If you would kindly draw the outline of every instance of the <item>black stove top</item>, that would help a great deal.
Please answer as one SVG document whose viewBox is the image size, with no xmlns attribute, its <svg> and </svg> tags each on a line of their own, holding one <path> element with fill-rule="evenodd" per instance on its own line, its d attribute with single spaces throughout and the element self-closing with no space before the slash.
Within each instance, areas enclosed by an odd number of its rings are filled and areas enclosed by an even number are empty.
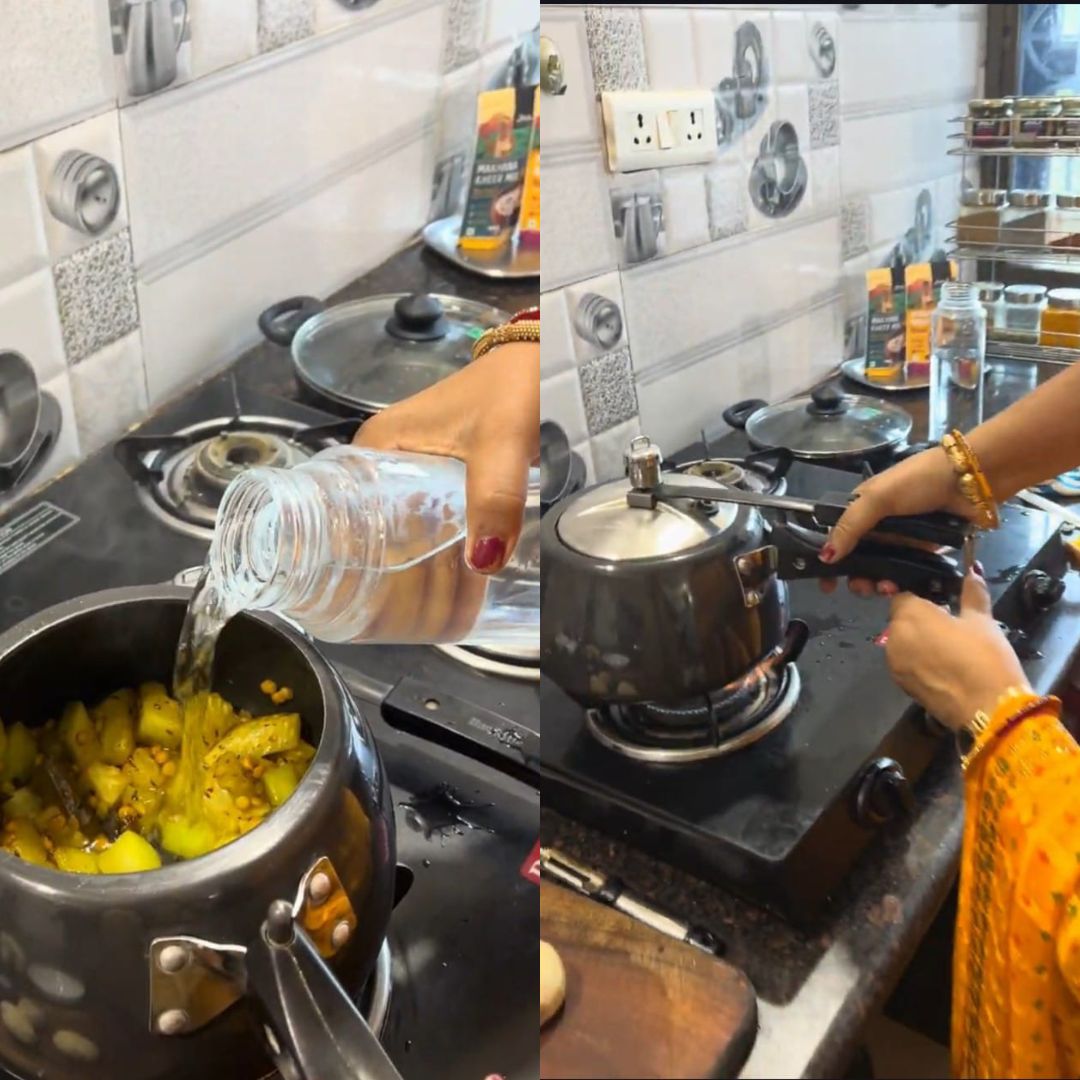
<svg viewBox="0 0 1080 1080">
<path fill-rule="evenodd" d="M 543 805 L 623 838 L 651 854 L 725 886 L 797 922 L 812 922 L 880 828 L 903 815 L 917 793 L 918 780 L 944 741 L 941 731 L 890 681 L 881 650 L 874 642 L 887 623 L 887 603 L 857 599 L 844 589 L 826 597 L 813 580 L 789 584 L 791 617 L 808 624 L 810 639 L 796 662 L 801 686 L 791 713 L 760 739 L 723 756 L 676 763 L 638 760 L 597 737 L 596 721 L 548 679 L 541 680 Z M 1041 567 L 1064 574 L 1064 555 L 1054 528 L 1044 516 L 1008 508 L 1001 531 L 980 540 L 979 557 L 990 575 L 998 619 L 1021 631 L 1039 617 L 1024 605 L 1024 568 Z M 856 474 L 796 462 L 786 476 L 789 494 L 810 498 L 855 487 Z M 739 456 L 738 441 L 708 448 L 714 456 Z M 673 457 L 678 462 L 702 457 L 701 446 Z"/>
<path fill-rule="evenodd" d="M 411 885 L 395 910 L 388 935 L 393 957 L 393 981 L 383 1040 L 406 1080 L 433 1076 L 477 1080 L 493 1072 L 514 1080 L 538 1075 L 534 985 L 538 954 L 536 882 L 523 872 L 539 840 L 539 797 L 527 763 L 535 757 L 539 717 L 538 682 L 483 673 L 435 648 L 334 646 L 325 649 L 369 717 L 390 778 L 397 812 L 398 859 L 411 873 Z M 0 516 L 0 632 L 33 612 L 77 595 L 118 586 L 167 582 L 205 559 L 206 539 L 180 531 L 149 507 L 113 448 L 107 448 Z M 296 401 L 290 384 L 280 378 L 261 380 L 249 370 L 239 379 L 229 372 L 206 383 L 149 420 L 135 435 L 164 437 L 209 420 L 262 417 L 317 427 L 341 421 Z"/>
</svg>

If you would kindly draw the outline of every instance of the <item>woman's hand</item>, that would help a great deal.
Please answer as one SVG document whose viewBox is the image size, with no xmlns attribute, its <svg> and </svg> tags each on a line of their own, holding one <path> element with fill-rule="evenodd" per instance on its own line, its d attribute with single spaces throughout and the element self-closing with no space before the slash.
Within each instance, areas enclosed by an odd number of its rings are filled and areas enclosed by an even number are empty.
<svg viewBox="0 0 1080 1080">
<path fill-rule="evenodd" d="M 855 489 L 856 498 L 834 527 L 819 556 L 823 562 L 833 563 L 850 554 L 858 542 L 885 517 L 914 515 L 936 511 L 946 511 L 972 520 L 975 510 L 960 492 L 953 469 L 943 449 L 938 447 L 920 453 L 871 478 Z M 877 592 L 882 595 L 895 595 L 897 588 L 893 582 L 873 582 L 862 579 L 850 579 L 849 588 L 855 593 L 866 596 Z M 830 592 L 837 586 L 835 580 L 822 579 L 823 590 Z"/>
<path fill-rule="evenodd" d="M 968 573 L 964 583 L 959 617 L 954 617 L 941 607 L 907 593 L 893 598 L 886 653 L 889 668 L 897 684 L 924 707 L 929 714 L 952 730 L 957 730 L 972 719 L 977 711 L 991 712 L 1001 695 L 1012 686 L 1027 687 L 1027 680 L 1016 654 L 992 615 L 990 595 L 985 582 L 976 573 Z"/>
<path fill-rule="evenodd" d="M 375 415 L 361 426 L 354 440 L 356 445 L 376 449 L 413 451 L 457 458 L 465 462 L 467 491 L 467 559 L 473 570 L 487 574 L 501 569 L 518 541 L 526 497 L 529 467 L 539 454 L 539 345 L 532 343 L 512 343 L 497 347 L 430 388 Z"/>
</svg>

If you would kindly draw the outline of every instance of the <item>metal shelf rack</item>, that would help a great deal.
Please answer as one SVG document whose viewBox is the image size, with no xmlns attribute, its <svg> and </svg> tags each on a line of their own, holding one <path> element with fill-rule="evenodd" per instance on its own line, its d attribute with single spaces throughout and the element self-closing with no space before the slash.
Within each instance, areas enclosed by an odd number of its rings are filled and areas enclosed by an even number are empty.
<svg viewBox="0 0 1080 1080">
<path fill-rule="evenodd" d="M 1009 264 L 1057 275 L 1078 274 L 1076 285 L 1080 286 L 1080 207 L 1067 209 L 1031 208 L 1030 214 L 1048 213 L 1051 228 L 1028 228 L 1011 222 L 995 227 L 967 224 L 959 219 L 947 223 L 949 256 L 961 263 L 960 278 L 966 280 L 1001 280 L 998 264 Z M 1012 142 L 1012 129 L 993 137 L 997 145 L 987 145 L 985 136 L 973 138 L 969 129 L 970 117 L 953 117 L 951 122 L 960 128 L 950 133 L 948 155 L 979 160 L 983 186 L 1012 190 L 1016 186 L 1014 179 L 1017 162 L 1025 159 L 1080 158 L 1080 137 L 1053 134 L 1018 143 Z M 1075 349 L 1045 346 L 1002 330 L 988 335 L 987 352 L 990 357 L 1018 359 L 1054 365 L 1068 365 L 1080 359 L 1080 338 Z M 987 235 L 985 242 L 978 234 L 983 227 Z"/>
</svg>

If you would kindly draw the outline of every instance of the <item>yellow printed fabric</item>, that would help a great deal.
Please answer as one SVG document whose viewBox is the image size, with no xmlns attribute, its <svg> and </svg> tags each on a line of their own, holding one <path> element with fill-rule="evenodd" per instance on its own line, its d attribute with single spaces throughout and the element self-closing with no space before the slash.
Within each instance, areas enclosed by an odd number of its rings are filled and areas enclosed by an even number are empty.
<svg viewBox="0 0 1080 1080">
<path fill-rule="evenodd" d="M 953 1074 L 960 1078 L 1080 1077 L 1080 748 L 1059 722 L 1056 706 L 1048 706 L 986 746 L 966 774 L 966 810 L 954 968 L 952 1031 Z M 994 716 L 991 729 L 1008 720 L 1005 716 Z M 1005 711 L 1014 713 L 1018 705 L 1011 701 Z"/>
</svg>

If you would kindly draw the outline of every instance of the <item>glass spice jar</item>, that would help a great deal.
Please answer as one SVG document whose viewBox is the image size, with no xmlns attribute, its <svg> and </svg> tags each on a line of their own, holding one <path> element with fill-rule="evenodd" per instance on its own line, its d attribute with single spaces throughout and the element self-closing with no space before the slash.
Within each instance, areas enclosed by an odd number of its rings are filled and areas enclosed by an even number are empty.
<svg viewBox="0 0 1080 1080">
<path fill-rule="evenodd" d="M 1059 288 L 1049 291 L 1047 298 L 1047 304 L 1041 315 L 1039 344 L 1047 346 L 1076 349 L 1080 347 L 1080 288 Z"/>
<path fill-rule="evenodd" d="M 973 99 L 969 102 L 965 130 L 969 145 L 977 147 L 1007 146 L 1010 137 L 1012 110 L 1012 100 L 1008 98 Z"/>
<path fill-rule="evenodd" d="M 1005 326 L 1009 339 L 1033 344 L 1038 343 L 1042 310 L 1046 306 L 1046 286 L 1034 284 L 1015 284 L 1005 288 Z"/>
<path fill-rule="evenodd" d="M 961 206 L 956 230 L 958 243 L 962 245 L 995 244 L 999 242 L 1000 231 L 1007 194 L 1004 189 L 984 188 L 971 188 L 961 193 Z"/>
<path fill-rule="evenodd" d="M 1054 118 L 1058 116 L 1061 110 L 1061 100 L 1057 98 L 1031 97 L 1013 99 L 1012 140 L 1014 144 L 1023 146 L 1046 145 L 1046 140 L 1055 134 Z"/>
<path fill-rule="evenodd" d="M 1042 247 L 1048 243 L 1049 221 L 1049 209 L 1054 201 L 1051 193 L 1037 190 L 1015 189 L 1008 192 L 1008 206 L 1002 215 L 999 242 L 1006 245 L 1025 248 Z"/>
<path fill-rule="evenodd" d="M 986 314 L 986 325 L 988 334 L 1005 327 L 1005 315 L 1004 286 L 1001 282 L 980 282 L 975 285 L 979 300 Z"/>
<path fill-rule="evenodd" d="M 1064 96 L 1060 98 L 1061 104 L 1060 114 L 1053 122 L 1053 131 L 1056 143 L 1059 147 L 1066 148 L 1080 146 L 1080 96 Z"/>
</svg>

